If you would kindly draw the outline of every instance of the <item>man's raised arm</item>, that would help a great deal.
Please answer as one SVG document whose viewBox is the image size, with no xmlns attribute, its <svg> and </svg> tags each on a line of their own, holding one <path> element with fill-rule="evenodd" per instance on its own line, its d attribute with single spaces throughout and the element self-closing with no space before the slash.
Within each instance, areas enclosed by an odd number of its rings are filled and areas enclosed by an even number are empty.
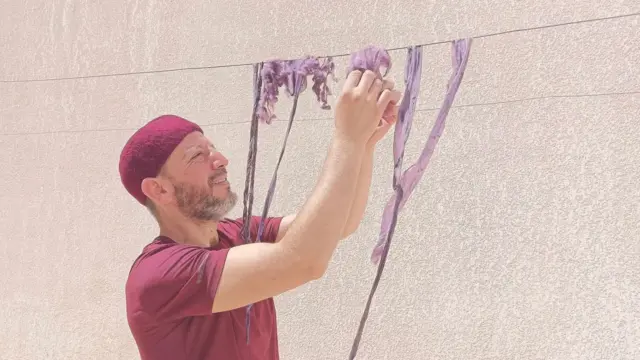
<svg viewBox="0 0 640 360">
<path fill-rule="evenodd" d="M 354 71 L 349 74 L 336 106 L 335 130 L 322 172 L 313 191 L 281 240 L 275 243 L 254 243 L 230 248 L 224 260 L 219 255 L 216 265 L 222 267 L 221 275 L 214 292 L 213 313 L 237 308 L 275 296 L 323 276 L 340 239 L 342 239 L 354 199 L 360 171 L 368 143 L 375 133 L 388 130 L 388 124 L 379 125 L 382 114 L 389 103 L 397 103 L 400 96 L 398 92 L 383 88 L 382 79 L 376 79 L 374 73 Z"/>
</svg>

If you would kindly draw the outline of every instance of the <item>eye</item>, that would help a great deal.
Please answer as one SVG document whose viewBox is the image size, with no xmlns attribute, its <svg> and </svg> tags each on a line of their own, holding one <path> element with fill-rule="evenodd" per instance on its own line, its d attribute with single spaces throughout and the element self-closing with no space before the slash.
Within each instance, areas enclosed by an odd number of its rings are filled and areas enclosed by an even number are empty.
<svg viewBox="0 0 640 360">
<path fill-rule="evenodd" d="M 204 152 L 200 151 L 193 155 L 191 159 L 192 160 L 193 160 L 201 156 L 203 153 Z"/>
</svg>

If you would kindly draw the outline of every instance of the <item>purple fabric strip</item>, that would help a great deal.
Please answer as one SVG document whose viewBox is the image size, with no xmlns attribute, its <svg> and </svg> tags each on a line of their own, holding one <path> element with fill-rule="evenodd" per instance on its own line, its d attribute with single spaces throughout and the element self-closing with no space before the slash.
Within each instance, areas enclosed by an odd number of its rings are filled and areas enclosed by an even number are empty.
<svg viewBox="0 0 640 360">
<path fill-rule="evenodd" d="M 403 98 L 398 111 L 398 120 L 395 125 L 394 144 L 394 163 L 393 186 L 396 191 L 402 192 L 402 188 L 396 185 L 399 181 L 400 173 L 397 169 L 401 168 L 405 145 L 411 128 L 411 124 L 417 101 L 419 94 L 419 88 L 422 64 L 422 47 L 410 47 L 407 53 L 407 60 L 405 68 L 405 90 Z M 356 335 L 354 339 L 349 357 L 349 359 L 355 359 L 370 310 L 370 308 L 374 295 L 377 290 L 383 271 L 386 260 L 386 255 L 380 263 L 371 289 L 368 298 Z M 398 211 L 391 211 L 389 220 L 395 224 L 398 215 Z M 393 207 L 397 208 L 398 204 Z"/>
<path fill-rule="evenodd" d="M 262 80 L 260 74 L 262 67 L 262 63 L 254 65 L 253 69 L 254 73 L 253 80 L 254 102 L 250 130 L 250 140 L 244 193 L 243 226 L 241 230 L 242 237 L 245 244 L 251 242 L 250 229 L 250 223 L 252 212 L 254 193 L 254 183 L 257 151 L 258 129 L 258 123 L 259 121 L 258 112 L 261 94 Z M 249 343 L 250 316 L 251 304 L 246 307 L 246 342 Z"/>
<path fill-rule="evenodd" d="M 328 104 L 328 96 L 332 94 L 327 84 L 329 77 L 333 75 L 335 66 L 331 58 L 327 58 L 320 62 L 317 58 L 307 57 L 302 59 L 286 61 L 275 60 L 264 63 L 260 71 L 254 74 L 254 93 L 257 97 L 254 104 L 254 117 L 252 121 L 252 129 L 250 143 L 250 151 L 247 169 L 247 185 L 251 172 L 250 187 L 245 184 L 245 203 L 253 204 L 253 179 L 255 172 L 255 166 L 257 150 L 257 133 L 258 122 L 269 124 L 276 119 L 275 106 L 278 100 L 280 88 L 284 86 L 287 94 L 293 97 L 293 103 L 284 140 L 265 200 L 255 242 L 261 242 L 265 223 L 274 194 L 277 181 L 277 173 L 285 153 L 287 143 L 295 116 L 299 97 L 302 92 L 307 89 L 307 77 L 312 76 L 313 85 L 312 89 L 321 105 L 321 109 L 332 109 Z M 250 223 L 251 207 L 244 214 L 243 239 L 249 239 L 250 243 L 248 226 Z M 248 345 L 250 330 L 250 312 L 253 304 L 248 304 L 246 311 L 246 340 Z"/>
<path fill-rule="evenodd" d="M 332 109 L 328 104 L 328 96 L 331 92 L 327 84 L 328 78 L 333 75 L 335 66 L 331 58 L 327 58 L 322 62 L 312 56 L 301 59 L 288 61 L 274 61 L 265 66 L 266 71 L 262 74 L 265 85 L 262 92 L 264 98 L 269 100 L 263 103 L 263 112 L 264 122 L 269 123 L 275 118 L 274 107 L 279 91 L 278 86 L 284 86 L 288 95 L 293 96 L 293 104 L 290 112 L 288 124 L 278 161 L 274 170 L 265 201 L 257 235 L 256 242 L 261 241 L 265 223 L 274 194 L 277 180 L 277 173 L 284 155 L 297 107 L 299 96 L 307 87 L 307 77 L 312 76 L 313 85 L 312 89 L 321 105 L 321 109 Z"/>
<path fill-rule="evenodd" d="M 246 175 L 243 202 L 244 207 L 243 212 L 243 225 L 241 233 L 244 243 L 251 243 L 250 234 L 250 220 L 252 215 L 252 211 L 254 194 L 254 182 L 256 162 L 257 152 L 258 124 L 258 113 L 261 95 L 260 90 L 262 86 L 262 80 L 260 74 L 262 67 L 262 63 L 253 65 L 254 74 L 253 79 L 254 100 L 250 130 L 250 136 Z"/>
<path fill-rule="evenodd" d="M 297 107 L 299 97 L 299 93 L 297 91 L 294 95 L 292 108 L 290 114 L 287 128 L 278 161 L 275 168 L 273 173 L 271 182 L 268 190 L 263 209 L 262 215 L 257 234 L 256 243 L 261 241 L 265 223 L 268 213 L 273 197 L 277 180 L 277 173 L 284 155 L 287 143 L 295 115 Z"/>
<path fill-rule="evenodd" d="M 320 108 L 328 110 L 332 108 L 328 104 L 328 96 L 332 94 L 327 84 L 328 80 L 334 73 L 335 66 L 331 57 L 326 58 L 321 61 L 314 57 L 309 56 L 301 59 L 284 61 L 280 60 L 275 60 L 264 63 L 261 75 L 263 84 L 258 112 L 258 116 L 263 123 L 270 124 L 276 119 L 275 110 L 275 104 L 277 103 L 281 87 L 285 87 L 286 93 L 290 96 L 298 95 L 305 91 L 307 87 L 307 77 L 312 76 L 313 85 L 312 90 L 315 94 L 318 101 L 322 104 Z"/>
<path fill-rule="evenodd" d="M 419 94 L 422 65 L 422 47 L 412 47 L 408 49 L 407 60 L 405 68 L 405 79 L 406 89 L 398 111 L 398 120 L 395 125 L 393 150 L 394 162 L 393 188 L 396 188 L 400 180 L 406 144 L 410 134 L 414 115 Z"/>
<path fill-rule="evenodd" d="M 373 263 L 378 263 L 378 269 L 352 347 L 349 358 L 351 360 L 355 359 L 363 333 L 370 309 L 373 297 L 378 287 L 386 262 L 390 246 L 395 230 L 399 213 L 404 204 L 419 181 L 428 163 L 437 142 L 444 128 L 444 122 L 457 92 L 465 70 L 469 55 L 471 39 L 454 41 L 453 46 L 453 73 L 449 81 L 447 93 L 443 104 L 426 145 L 418 161 L 400 176 L 405 144 L 408 137 L 415 108 L 415 104 L 418 94 L 420 77 L 421 51 L 420 47 L 409 50 L 405 75 L 406 91 L 399 112 L 398 122 L 396 126 L 394 140 L 394 193 L 385 208 L 382 220 L 382 229 L 378 243 L 374 249 L 372 256 Z"/>
<path fill-rule="evenodd" d="M 448 90 L 428 140 L 419 158 L 416 163 L 408 168 L 402 175 L 399 182 L 400 187 L 404 190 L 397 211 L 401 211 L 410 196 L 421 178 L 427 166 L 444 129 L 445 121 L 457 93 L 465 71 L 469 56 L 472 39 L 455 40 L 452 45 L 453 49 L 452 56 L 453 72 L 448 83 Z M 391 219 L 391 214 L 394 210 L 394 205 L 399 194 L 395 193 L 387 203 L 383 215 L 380 235 L 377 243 L 373 251 L 371 259 L 374 263 L 378 263 L 385 250 L 390 237 L 389 234 L 392 222 Z M 395 171 L 399 171 L 396 167 Z"/>
<path fill-rule="evenodd" d="M 347 74 L 355 70 L 370 70 L 377 74 L 377 76 L 381 78 L 387 75 L 387 74 L 391 68 L 391 59 L 389 54 L 386 49 L 374 46 L 368 46 L 361 50 L 353 53 L 352 53 L 349 64 L 347 68 Z"/>
</svg>

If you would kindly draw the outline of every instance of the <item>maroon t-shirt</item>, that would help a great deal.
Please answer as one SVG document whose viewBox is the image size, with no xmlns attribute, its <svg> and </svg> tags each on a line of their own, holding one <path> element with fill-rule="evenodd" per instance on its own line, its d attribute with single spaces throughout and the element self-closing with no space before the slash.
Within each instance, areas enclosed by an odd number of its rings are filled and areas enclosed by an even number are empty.
<svg viewBox="0 0 640 360">
<path fill-rule="evenodd" d="M 138 347 L 142 360 L 279 360 L 276 314 L 272 297 L 252 305 L 250 317 L 250 343 L 246 344 L 246 307 L 219 313 L 212 313 L 213 301 L 229 248 L 243 244 L 241 233 L 243 219 L 232 220 L 226 219 L 218 224 L 219 244 L 208 248 L 179 244 L 168 238 L 160 236 L 145 247 L 132 266 L 126 286 L 126 303 L 128 323 Z M 262 238 L 264 242 L 275 242 L 282 218 L 267 218 Z M 250 228 L 254 239 L 260 217 L 252 217 Z"/>
</svg>

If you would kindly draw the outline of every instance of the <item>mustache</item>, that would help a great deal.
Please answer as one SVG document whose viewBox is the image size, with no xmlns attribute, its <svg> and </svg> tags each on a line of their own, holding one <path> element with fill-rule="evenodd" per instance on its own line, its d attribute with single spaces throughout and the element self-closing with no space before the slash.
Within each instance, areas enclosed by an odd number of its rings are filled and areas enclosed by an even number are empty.
<svg viewBox="0 0 640 360">
<path fill-rule="evenodd" d="M 208 182 L 210 186 L 212 186 L 217 178 L 223 175 L 227 175 L 228 174 L 226 170 L 222 169 L 224 170 L 218 170 L 208 178 Z"/>
</svg>

